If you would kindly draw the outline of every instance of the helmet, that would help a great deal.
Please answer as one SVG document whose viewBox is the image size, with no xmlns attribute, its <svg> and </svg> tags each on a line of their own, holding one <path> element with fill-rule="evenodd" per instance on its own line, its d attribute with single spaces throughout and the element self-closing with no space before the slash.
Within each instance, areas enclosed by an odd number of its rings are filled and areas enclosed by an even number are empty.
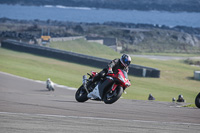
<svg viewBox="0 0 200 133">
<path fill-rule="evenodd" d="M 123 54 L 120 59 L 121 64 L 125 67 L 129 66 L 131 62 L 131 57 L 129 55 L 125 54 Z"/>
<path fill-rule="evenodd" d="M 179 99 L 184 97 L 182 96 L 184 95 L 179 95 L 178 97 Z"/>
</svg>

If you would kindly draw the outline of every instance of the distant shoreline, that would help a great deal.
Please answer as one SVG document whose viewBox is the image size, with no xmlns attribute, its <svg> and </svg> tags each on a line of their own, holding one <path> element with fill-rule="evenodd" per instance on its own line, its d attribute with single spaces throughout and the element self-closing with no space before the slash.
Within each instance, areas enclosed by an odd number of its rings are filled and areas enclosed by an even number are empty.
<svg viewBox="0 0 200 133">
<path fill-rule="evenodd" d="M 85 8 L 77 7 L 55 6 L 50 5 L 42 6 L 28 6 L 14 5 L 0 4 L 1 11 L 0 16 L 0 18 L 6 18 L 22 20 L 46 20 L 59 21 L 76 22 L 95 23 L 116 22 L 128 23 L 143 24 L 151 24 L 155 26 L 158 25 L 160 28 L 163 24 L 164 25 L 171 27 L 171 28 L 177 26 L 200 27 L 199 19 L 200 17 L 200 13 L 186 12 L 179 12 L 157 11 L 149 11 L 127 10 L 122 10 L 116 9 L 118 10 L 107 9 Z"/>
<path fill-rule="evenodd" d="M 135 1 L 129 0 L 118 0 L 117 2 L 114 0 L 98 1 L 100 0 L 83 0 L 85 1 L 79 0 L 69 0 L 71 1 L 65 0 L 61 1 L 53 0 L 34 0 L 34 3 L 33 1 L 21 0 L 1 0 L 0 3 L 1 4 L 10 4 L 14 5 L 16 4 L 30 6 L 41 6 L 50 5 L 54 6 L 58 5 L 68 7 L 90 8 L 92 8 L 101 9 L 99 8 L 108 9 L 112 9 L 131 10 L 150 11 L 153 10 L 161 11 L 178 12 L 200 12 L 200 2 L 197 0 L 185 0 L 183 1 L 177 0 L 133 0 Z"/>
</svg>

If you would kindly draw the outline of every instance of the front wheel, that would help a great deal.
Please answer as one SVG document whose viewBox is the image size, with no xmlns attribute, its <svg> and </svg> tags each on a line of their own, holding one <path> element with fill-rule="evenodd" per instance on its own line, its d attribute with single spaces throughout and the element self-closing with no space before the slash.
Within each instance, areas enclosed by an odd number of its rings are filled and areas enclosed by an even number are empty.
<svg viewBox="0 0 200 133">
<path fill-rule="evenodd" d="M 195 105 L 199 108 L 200 108 L 200 92 L 196 97 L 195 101 Z"/>
<path fill-rule="evenodd" d="M 80 86 L 78 90 L 76 91 L 75 98 L 78 102 L 84 102 L 88 100 L 87 95 L 87 93 L 83 86 L 84 85 Z"/>
<path fill-rule="evenodd" d="M 119 86 L 113 91 L 109 90 L 105 93 L 103 100 L 105 104 L 111 104 L 117 101 L 121 96 L 123 92 L 123 88 Z"/>
</svg>

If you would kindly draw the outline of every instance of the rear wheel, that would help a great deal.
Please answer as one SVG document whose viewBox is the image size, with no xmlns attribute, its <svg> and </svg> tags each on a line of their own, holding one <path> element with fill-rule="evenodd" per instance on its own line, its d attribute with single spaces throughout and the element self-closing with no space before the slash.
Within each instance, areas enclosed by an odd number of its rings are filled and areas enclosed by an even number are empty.
<svg viewBox="0 0 200 133">
<path fill-rule="evenodd" d="M 195 101 L 195 105 L 199 108 L 200 108 L 200 92 L 196 97 Z"/>
<path fill-rule="evenodd" d="M 87 93 L 83 86 L 84 85 L 80 86 L 78 90 L 76 91 L 75 98 L 78 102 L 84 102 L 88 100 L 87 95 Z"/>
<path fill-rule="evenodd" d="M 119 86 L 113 91 L 109 90 L 105 93 L 105 94 L 103 99 L 104 103 L 109 104 L 111 104 L 117 101 L 121 96 L 123 92 L 123 88 Z"/>
</svg>

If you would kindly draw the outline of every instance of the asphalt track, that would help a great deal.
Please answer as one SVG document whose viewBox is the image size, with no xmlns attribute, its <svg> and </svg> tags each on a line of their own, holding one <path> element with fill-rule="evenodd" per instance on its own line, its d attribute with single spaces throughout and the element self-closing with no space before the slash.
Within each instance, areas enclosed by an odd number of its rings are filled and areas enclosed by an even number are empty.
<svg viewBox="0 0 200 133">
<path fill-rule="evenodd" d="M 74 98 L 75 91 L 73 88 L 59 87 L 57 86 L 55 92 L 49 92 L 45 87 L 45 83 L 22 78 L 1 72 L 0 73 L 0 133 L 22 133 L 33 132 L 42 133 L 46 132 L 51 133 L 60 133 L 82 132 L 80 133 L 97 132 L 103 133 L 110 132 L 127 132 L 134 133 L 132 132 L 141 133 L 145 132 L 160 133 L 199 133 L 200 129 L 200 109 L 179 107 L 180 105 L 176 103 L 149 101 L 130 100 L 120 99 L 115 103 L 111 105 L 107 105 L 102 102 L 92 101 L 88 101 L 84 103 L 78 103 Z"/>
</svg>

